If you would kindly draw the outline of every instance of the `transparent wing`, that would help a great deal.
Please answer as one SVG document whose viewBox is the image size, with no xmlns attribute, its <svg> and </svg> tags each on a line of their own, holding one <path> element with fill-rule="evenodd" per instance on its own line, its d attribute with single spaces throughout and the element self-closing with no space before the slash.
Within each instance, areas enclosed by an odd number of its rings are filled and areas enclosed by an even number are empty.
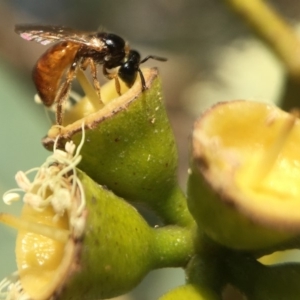
<svg viewBox="0 0 300 300">
<path fill-rule="evenodd" d="M 43 45 L 47 45 L 53 43 L 61 41 L 71 41 L 76 43 L 80 43 L 100 50 L 103 45 L 99 39 L 96 39 L 96 32 L 88 32 L 76 30 L 70 28 L 59 26 L 32 25 L 28 24 L 15 25 L 15 32 L 19 34 L 22 38 L 28 41 L 34 41 L 39 43 Z"/>
</svg>

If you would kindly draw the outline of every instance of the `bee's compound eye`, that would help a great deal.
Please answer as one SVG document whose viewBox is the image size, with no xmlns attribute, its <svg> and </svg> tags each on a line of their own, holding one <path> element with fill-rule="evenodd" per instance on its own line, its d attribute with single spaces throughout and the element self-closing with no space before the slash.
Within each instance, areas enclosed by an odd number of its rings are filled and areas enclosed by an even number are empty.
<svg viewBox="0 0 300 300">
<path fill-rule="evenodd" d="M 125 51 L 126 42 L 120 37 L 114 34 L 100 33 L 99 32 L 98 37 L 98 38 L 102 40 L 105 44 L 107 48 L 106 50 L 109 57 L 109 60 L 105 59 L 105 66 L 107 69 L 111 69 L 119 66 L 122 64 L 126 54 Z"/>
<path fill-rule="evenodd" d="M 105 38 L 105 43 L 107 47 L 108 47 L 111 52 L 115 52 L 124 51 L 125 46 L 125 42 L 122 38 L 117 35 L 113 34 L 107 34 Z"/>
</svg>

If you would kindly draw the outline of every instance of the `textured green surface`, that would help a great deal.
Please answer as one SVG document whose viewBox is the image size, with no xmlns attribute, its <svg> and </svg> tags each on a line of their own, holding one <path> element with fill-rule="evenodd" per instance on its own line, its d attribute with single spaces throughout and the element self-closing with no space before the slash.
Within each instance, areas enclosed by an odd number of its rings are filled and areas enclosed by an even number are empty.
<svg viewBox="0 0 300 300">
<path fill-rule="evenodd" d="M 292 238 L 294 234 L 274 229 L 270 229 L 258 224 L 256 224 L 236 210 L 234 206 L 230 206 L 222 201 L 220 196 L 217 192 L 212 190 L 204 180 L 201 174 L 194 168 L 188 179 L 188 206 L 198 225 L 207 235 L 215 241 L 227 247 L 242 250 L 255 250 L 273 246 L 279 244 Z"/>
<path fill-rule="evenodd" d="M 106 185 L 117 194 L 130 201 L 136 201 L 146 203 L 155 208 L 167 205 L 168 198 L 180 197 L 184 200 L 178 189 L 176 174 L 178 157 L 175 142 L 160 94 L 161 88 L 159 80 L 155 80 L 153 86 L 131 103 L 127 109 L 120 111 L 110 118 L 102 121 L 95 129 L 86 132 L 86 142 L 82 150 L 83 159 L 79 167 L 100 184 Z M 158 208 L 169 214 L 168 208 Z M 75 138 L 80 139 L 81 134 Z"/>
<path fill-rule="evenodd" d="M 153 231 L 135 209 L 129 204 L 109 191 L 98 185 L 84 174 L 80 174 L 79 176 L 85 189 L 87 202 L 88 218 L 85 236 L 83 242 L 82 251 L 79 262 L 81 269 L 77 277 L 75 277 L 60 299 L 85 300 L 106 298 L 122 294 L 129 291 L 139 283 L 146 273 L 150 271 L 153 265 L 152 254 L 151 241 L 153 237 Z"/>
<path fill-rule="evenodd" d="M 88 215 L 87 220 L 87 225 L 79 258 L 79 271 L 60 299 L 91 299 L 106 298 L 120 295 L 129 291 L 137 285 L 150 270 L 160 267 L 184 267 L 193 253 L 193 235 L 190 230 L 175 226 L 152 229 L 133 206 L 106 189 L 98 185 L 84 173 L 79 172 L 79 176 L 85 189 Z"/>
<path fill-rule="evenodd" d="M 133 95 L 128 100 L 125 107 L 117 107 L 113 104 L 105 107 L 106 111 L 105 115 L 100 112 L 93 117 L 94 122 L 89 121 L 93 128 L 85 130 L 86 140 L 81 152 L 82 158 L 79 168 L 85 172 L 98 183 L 106 186 L 116 194 L 130 201 L 145 203 L 159 214 L 167 224 L 175 224 L 184 225 L 193 223 L 187 208 L 186 199 L 178 185 L 177 178 L 177 170 L 178 158 L 176 146 L 172 130 L 162 100 L 160 80 L 157 76 L 157 72 L 154 68 L 151 80 L 151 87 L 142 93 L 138 89 L 138 95 Z M 78 144 L 81 139 L 80 130 L 71 137 Z"/>
</svg>

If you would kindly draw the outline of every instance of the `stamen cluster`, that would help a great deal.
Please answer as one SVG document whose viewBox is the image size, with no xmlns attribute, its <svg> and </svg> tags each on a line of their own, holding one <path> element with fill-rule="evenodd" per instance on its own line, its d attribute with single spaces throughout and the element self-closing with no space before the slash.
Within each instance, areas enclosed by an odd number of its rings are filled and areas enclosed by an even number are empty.
<svg viewBox="0 0 300 300">
<path fill-rule="evenodd" d="M 84 124 L 82 126 L 82 139 L 76 150 L 76 146 L 72 141 L 66 142 L 64 150 L 57 149 L 58 139 L 57 137 L 53 148 L 53 152 L 40 167 L 31 169 L 26 172 L 18 171 L 15 178 L 19 188 L 9 190 L 3 196 L 3 200 L 8 206 L 15 201 L 20 200 L 20 192 L 24 192 L 23 202 L 29 205 L 36 211 L 42 211 L 50 206 L 55 213 L 53 220 L 55 222 L 66 213 L 68 214 L 70 233 L 74 238 L 78 238 L 82 237 L 84 231 L 85 225 L 84 208 L 85 210 L 85 195 L 82 184 L 77 175 L 76 167 L 81 160 L 80 150 L 83 146 L 85 137 Z M 0 300 L 30 300 L 30 298 L 24 291 L 21 285 L 18 272 L 16 272 L 11 275 L 3 279 L 0 283 Z M 29 178 L 29 174 L 36 172 L 32 182 Z"/>
</svg>

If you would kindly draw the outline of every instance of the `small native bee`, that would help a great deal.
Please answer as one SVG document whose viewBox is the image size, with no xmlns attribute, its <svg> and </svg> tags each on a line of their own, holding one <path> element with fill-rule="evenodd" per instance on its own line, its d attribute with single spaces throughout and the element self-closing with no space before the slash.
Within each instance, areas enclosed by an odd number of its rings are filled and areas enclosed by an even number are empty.
<svg viewBox="0 0 300 300">
<path fill-rule="evenodd" d="M 138 73 L 140 77 L 143 91 L 146 89 L 146 83 L 140 68 L 140 64 L 150 59 L 154 59 L 160 61 L 166 61 L 167 59 L 160 57 L 150 55 L 141 60 L 140 54 L 135 50 L 130 49 L 128 43 L 122 38 L 115 34 L 103 32 L 86 32 L 58 26 L 28 25 L 16 25 L 15 30 L 22 38 L 28 41 L 34 41 L 46 45 L 57 42 L 57 43 L 46 51 L 38 60 L 33 70 L 33 79 L 38 93 L 44 105 L 50 107 L 53 103 L 57 103 L 56 120 L 58 125 L 62 125 L 62 106 L 69 94 L 72 82 L 75 76 L 78 68 L 85 69 L 90 66 L 94 87 L 101 102 L 100 85 L 97 76 L 97 64 L 103 65 L 103 74 L 109 79 L 115 79 L 117 94 L 121 94 L 118 77 L 130 88 L 135 81 Z M 108 72 L 116 67 L 120 67 L 117 72 Z"/>
</svg>

